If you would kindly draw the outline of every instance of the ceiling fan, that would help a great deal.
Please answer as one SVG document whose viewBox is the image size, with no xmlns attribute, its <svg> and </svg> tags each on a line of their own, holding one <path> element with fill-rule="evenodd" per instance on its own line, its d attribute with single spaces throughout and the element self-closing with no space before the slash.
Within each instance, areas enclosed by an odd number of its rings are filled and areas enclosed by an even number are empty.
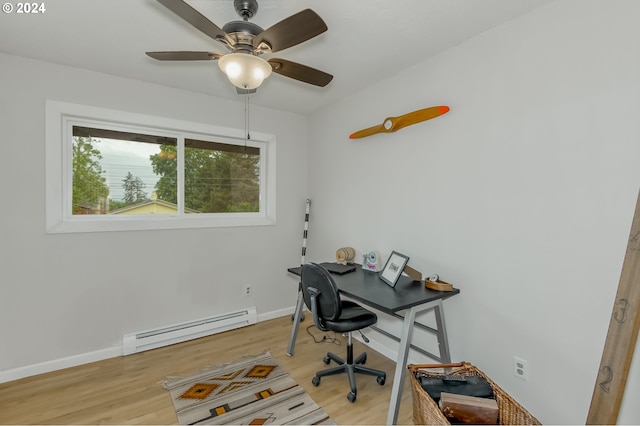
<svg viewBox="0 0 640 426">
<path fill-rule="evenodd" d="M 205 34 L 226 47 L 231 52 L 226 54 L 203 51 L 169 51 L 145 52 L 152 58 L 164 61 L 181 61 L 218 60 L 219 66 L 235 87 L 239 94 L 254 93 L 256 89 L 272 72 L 306 83 L 321 87 L 325 86 L 333 79 L 332 75 L 311 67 L 279 58 L 270 58 L 266 60 L 260 57 L 264 53 L 274 53 L 302 43 L 319 35 L 328 29 L 325 23 L 312 9 L 307 9 L 290 16 L 265 30 L 248 20 L 256 14 L 258 7 L 257 0 L 234 0 L 234 8 L 242 20 L 229 22 L 220 28 L 183 0 L 157 0 L 161 4 Z"/>
</svg>

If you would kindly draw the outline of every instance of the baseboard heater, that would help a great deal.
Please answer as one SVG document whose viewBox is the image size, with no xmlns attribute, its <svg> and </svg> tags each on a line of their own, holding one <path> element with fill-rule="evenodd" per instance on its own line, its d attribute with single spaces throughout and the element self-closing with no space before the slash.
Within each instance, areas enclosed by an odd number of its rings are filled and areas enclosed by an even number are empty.
<svg viewBox="0 0 640 426">
<path fill-rule="evenodd" d="M 127 355 L 186 341 L 242 327 L 257 323 L 257 312 L 255 306 L 237 311 L 201 319 L 130 334 L 123 335 L 123 355 Z"/>
</svg>

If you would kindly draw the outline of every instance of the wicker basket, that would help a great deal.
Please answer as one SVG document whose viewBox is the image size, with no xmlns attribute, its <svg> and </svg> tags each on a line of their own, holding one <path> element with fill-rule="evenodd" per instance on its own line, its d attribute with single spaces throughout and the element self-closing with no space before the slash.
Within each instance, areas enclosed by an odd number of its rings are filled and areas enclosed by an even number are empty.
<svg viewBox="0 0 640 426">
<path fill-rule="evenodd" d="M 424 376 L 429 377 L 437 377 L 445 375 L 455 375 L 466 376 L 475 375 L 480 376 L 487 380 L 494 392 L 499 411 L 499 425 L 540 425 L 541 423 L 524 408 L 481 371 L 474 366 L 466 362 L 452 364 L 432 364 L 408 365 L 413 399 L 413 418 L 414 424 L 427 425 L 450 425 L 449 421 L 443 414 L 432 398 L 422 388 L 416 377 Z"/>
</svg>

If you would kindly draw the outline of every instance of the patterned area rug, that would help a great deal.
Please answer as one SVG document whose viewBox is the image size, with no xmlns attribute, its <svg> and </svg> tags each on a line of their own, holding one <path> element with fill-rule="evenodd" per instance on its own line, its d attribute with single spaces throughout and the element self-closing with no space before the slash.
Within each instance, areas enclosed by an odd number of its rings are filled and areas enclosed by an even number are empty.
<svg viewBox="0 0 640 426">
<path fill-rule="evenodd" d="M 178 419 L 180 424 L 237 425 L 267 425 L 272 424 L 283 425 L 287 424 L 310 425 L 320 424 L 335 425 L 326 413 L 310 397 L 277 363 L 269 352 L 260 355 L 247 357 L 186 378 L 170 378 L 161 385 L 170 391 Z"/>
</svg>

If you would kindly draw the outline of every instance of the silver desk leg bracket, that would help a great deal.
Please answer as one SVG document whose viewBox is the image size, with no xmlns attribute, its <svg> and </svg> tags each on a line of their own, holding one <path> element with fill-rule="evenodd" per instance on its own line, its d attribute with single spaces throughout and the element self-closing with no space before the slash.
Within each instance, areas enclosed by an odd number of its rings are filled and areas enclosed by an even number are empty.
<svg viewBox="0 0 640 426">
<path fill-rule="evenodd" d="M 409 351 L 411 344 L 413 330 L 416 313 L 419 311 L 433 309 L 435 314 L 437 326 L 437 337 L 439 345 L 441 363 L 450 363 L 451 361 L 444 316 L 442 300 L 438 300 L 435 304 L 431 303 L 421 307 L 413 307 L 405 314 L 400 339 L 400 345 L 398 350 L 398 354 L 387 420 L 387 425 L 396 425 L 400 406 L 400 397 L 407 371 L 406 370 Z"/>
<path fill-rule="evenodd" d="M 441 362 L 445 364 L 451 363 L 451 358 L 444 316 L 443 305 L 441 300 L 438 305 L 434 308 L 436 321 L 437 331 L 437 337 L 439 346 L 440 356 Z"/>
<path fill-rule="evenodd" d="M 292 356 L 294 353 L 295 342 L 296 342 L 299 325 L 299 323 L 303 314 L 303 304 L 304 306 L 301 284 L 299 284 L 298 295 L 293 319 L 292 328 L 287 354 L 288 356 Z"/>
<path fill-rule="evenodd" d="M 416 313 L 416 307 L 409 310 L 405 315 L 400 340 L 401 343 L 398 350 L 399 351 L 396 363 L 396 368 L 392 388 L 390 403 L 387 420 L 387 425 L 396 424 L 400 405 L 400 397 L 403 386 L 406 373 L 406 367 L 413 330 L 413 325 Z"/>
</svg>

